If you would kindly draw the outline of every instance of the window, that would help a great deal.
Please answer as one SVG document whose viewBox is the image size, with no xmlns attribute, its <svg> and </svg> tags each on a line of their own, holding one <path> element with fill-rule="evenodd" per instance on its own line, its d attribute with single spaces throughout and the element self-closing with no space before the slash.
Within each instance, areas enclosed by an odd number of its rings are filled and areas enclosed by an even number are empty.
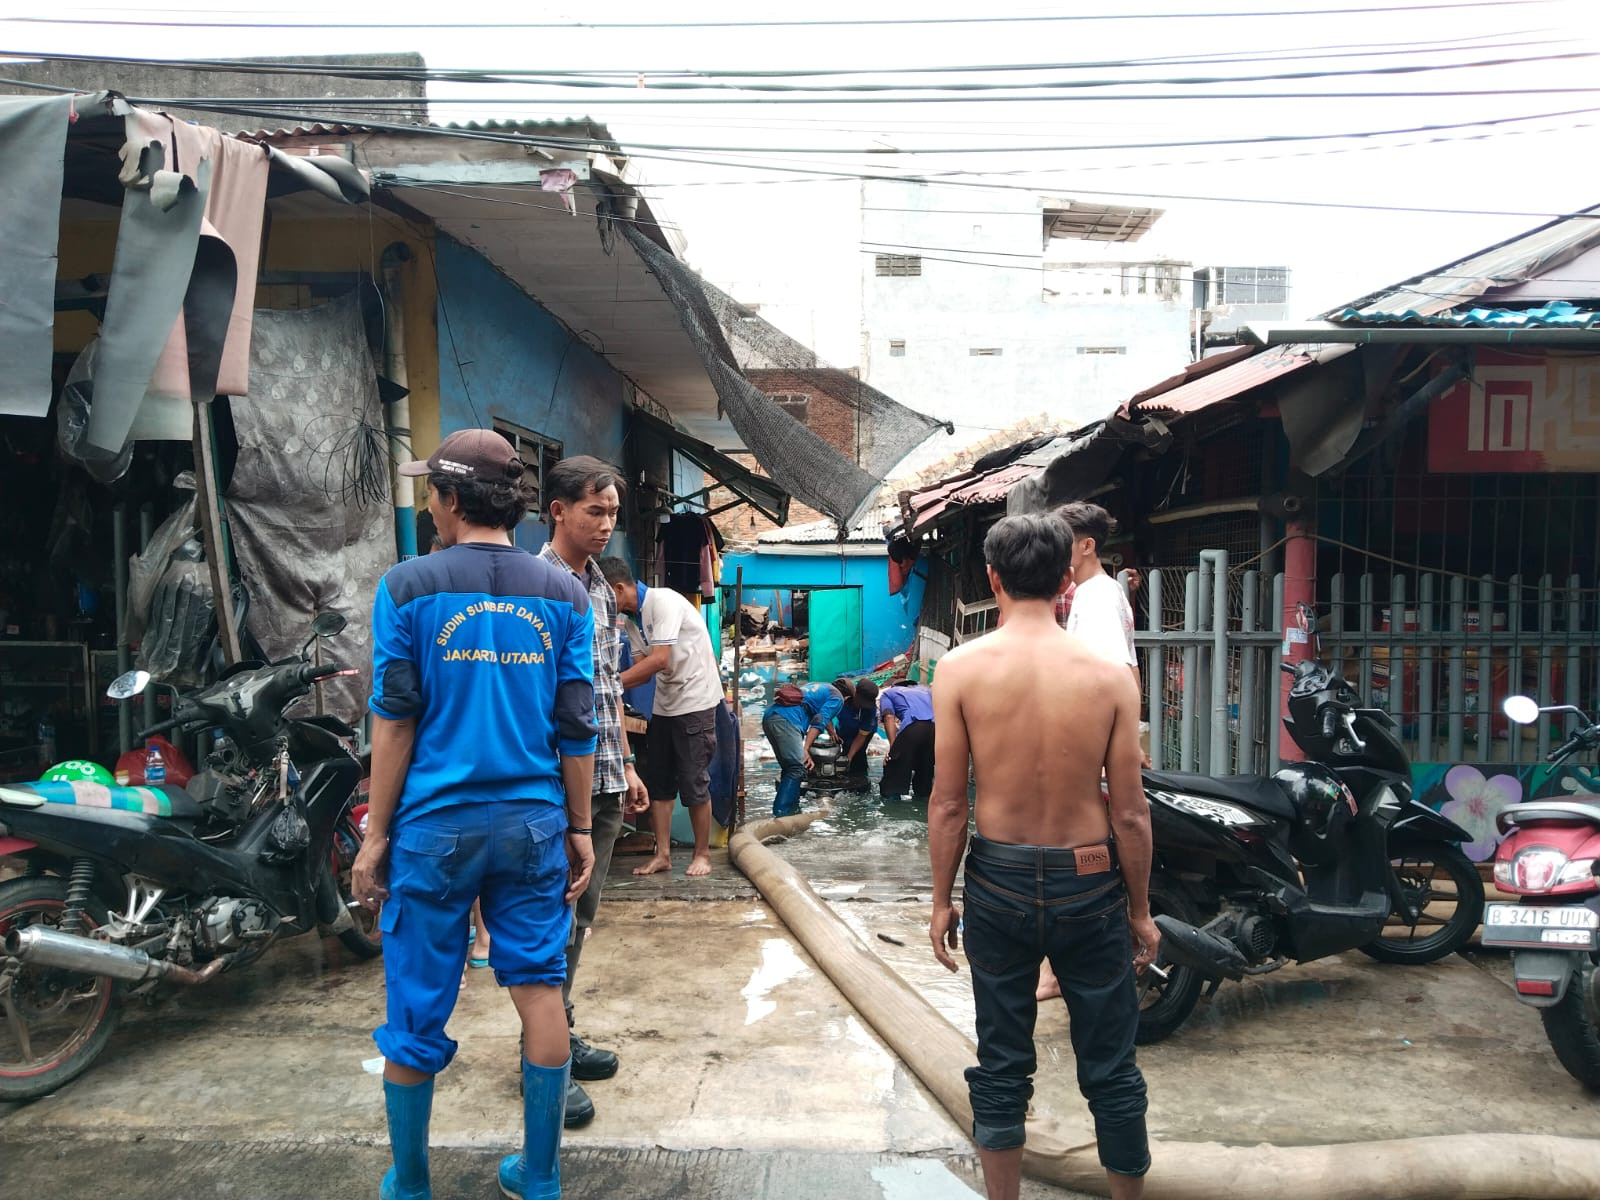
<svg viewBox="0 0 1600 1200">
<path fill-rule="evenodd" d="M 904 357 L 906 354 L 906 341 L 898 339 L 891 339 L 889 342 L 889 355 L 892 357 Z"/>
<path fill-rule="evenodd" d="M 780 409 L 787 413 L 802 424 L 806 424 L 808 415 L 809 396 L 798 393 L 777 393 L 767 395 Z"/>
<path fill-rule="evenodd" d="M 1003 355 L 1003 349 L 999 347 L 974 347 L 969 349 L 969 356 L 980 357 L 997 357 Z"/>
<path fill-rule="evenodd" d="M 1122 346 L 1079 346 L 1075 352 L 1080 355 L 1122 355 L 1126 353 L 1126 348 Z"/>
<path fill-rule="evenodd" d="M 495 420 L 494 430 L 510 442 L 532 476 L 534 485 L 533 499 L 524 520 L 538 521 L 543 519 L 545 503 L 544 481 L 548 472 L 563 456 L 562 443 L 505 421 Z"/>
<path fill-rule="evenodd" d="M 921 275 L 921 266 L 922 260 L 920 255 L 887 254 L 876 254 L 875 259 L 875 267 L 876 275 L 886 277 L 917 277 Z"/>
</svg>

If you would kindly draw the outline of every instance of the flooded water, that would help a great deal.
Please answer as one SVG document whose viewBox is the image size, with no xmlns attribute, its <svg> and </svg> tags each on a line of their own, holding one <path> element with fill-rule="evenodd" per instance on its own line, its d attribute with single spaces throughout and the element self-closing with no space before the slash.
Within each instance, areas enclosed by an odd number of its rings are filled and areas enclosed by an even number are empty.
<svg viewBox="0 0 1600 1200">
<path fill-rule="evenodd" d="M 808 788 L 802 797 L 802 812 L 826 806 L 830 815 L 813 823 L 805 832 L 772 848 L 792 863 L 820 895 L 829 900 L 929 901 L 931 893 L 931 870 L 928 859 L 926 805 L 909 799 L 883 801 L 876 793 L 876 782 L 888 747 L 881 735 L 868 746 L 871 792 L 817 792 Z M 776 662 L 746 661 L 740 675 L 741 728 L 744 740 L 748 821 L 770 816 L 779 770 L 761 728 L 761 717 L 778 685 L 805 680 L 803 660 L 781 659 Z"/>
</svg>

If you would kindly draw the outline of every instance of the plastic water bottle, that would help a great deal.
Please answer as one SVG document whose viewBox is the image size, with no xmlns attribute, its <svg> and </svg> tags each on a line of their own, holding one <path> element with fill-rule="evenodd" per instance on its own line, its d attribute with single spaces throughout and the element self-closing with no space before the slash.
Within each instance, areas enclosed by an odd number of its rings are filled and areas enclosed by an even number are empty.
<svg viewBox="0 0 1600 1200">
<path fill-rule="evenodd" d="M 166 775 L 164 758 L 158 742 L 153 739 L 147 743 L 144 776 L 146 786 L 158 786 L 165 783 Z"/>
</svg>

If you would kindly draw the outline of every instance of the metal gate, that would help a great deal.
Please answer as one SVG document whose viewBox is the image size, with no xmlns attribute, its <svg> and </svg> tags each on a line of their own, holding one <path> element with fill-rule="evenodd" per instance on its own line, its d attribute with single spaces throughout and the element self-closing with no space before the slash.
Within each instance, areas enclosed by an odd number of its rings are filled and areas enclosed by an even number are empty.
<svg viewBox="0 0 1600 1200">
<path fill-rule="evenodd" d="M 1525 729 L 1510 725 L 1500 710 L 1506 696 L 1521 692 L 1549 703 L 1591 708 L 1600 684 L 1600 589 L 1584 586 L 1581 576 L 1500 579 L 1395 572 L 1387 575 L 1331 576 L 1319 590 L 1318 614 L 1306 631 L 1291 629 L 1289 638 L 1307 638 L 1312 654 L 1342 672 L 1367 706 L 1385 709 L 1395 718 L 1414 763 L 1534 764 L 1571 731 L 1573 718 L 1554 718 Z M 1288 649 L 1282 623 L 1284 576 L 1230 570 L 1227 550 L 1205 550 L 1197 567 L 1149 571 L 1145 628 L 1136 637 L 1143 667 L 1154 766 L 1216 774 L 1270 772 L 1278 767 L 1279 665 Z"/>
<path fill-rule="evenodd" d="M 1150 752 L 1154 767 L 1212 774 L 1270 773 L 1279 767 L 1277 728 L 1278 666 L 1283 658 L 1283 575 L 1265 577 L 1257 570 L 1229 573 L 1227 550 L 1202 550 L 1198 569 L 1151 569 L 1144 583 L 1149 601 L 1145 628 L 1136 634 L 1136 647 L 1141 656 L 1150 730 Z"/>
</svg>

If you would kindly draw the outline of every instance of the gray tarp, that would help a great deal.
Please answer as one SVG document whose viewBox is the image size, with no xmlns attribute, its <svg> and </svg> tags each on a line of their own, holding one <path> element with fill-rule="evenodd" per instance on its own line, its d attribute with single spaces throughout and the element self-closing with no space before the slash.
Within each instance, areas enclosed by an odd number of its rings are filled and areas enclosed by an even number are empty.
<svg viewBox="0 0 1600 1200">
<path fill-rule="evenodd" d="M 54 301 L 66 138 L 75 97 L 61 95 L 42 97 L 0 97 L 0 214 L 4 214 L 4 237 L 0 239 L 0 391 L 0 413 L 37 417 L 47 415 L 51 400 Z"/>
<path fill-rule="evenodd" d="M 857 441 L 858 464 L 784 411 L 747 378 L 722 323 L 737 324 L 736 304 L 633 225 L 622 221 L 618 229 L 671 299 L 731 423 L 765 472 L 790 495 L 833 518 L 842 529 L 854 523 L 869 506 L 885 476 L 909 451 L 945 424 L 902 405 L 863 382 L 851 379 L 844 389 L 836 385 L 843 372 L 818 366 L 815 354 L 761 321 L 769 336 L 750 361 L 753 368 L 805 373 L 834 399 L 856 409 L 867 435 Z"/>
<path fill-rule="evenodd" d="M 300 648 L 315 612 L 334 608 L 350 620 L 345 632 L 321 643 L 323 657 L 360 669 L 360 676 L 332 680 L 322 685 L 326 711 L 355 723 L 365 710 L 371 666 L 370 617 L 377 581 L 396 558 L 386 438 L 374 371 L 355 295 L 319 307 L 299 310 L 256 310 L 250 360 L 250 401 L 232 406 L 240 451 L 227 496 L 230 528 L 243 582 L 250 598 L 249 627 L 270 657 L 282 657 Z"/>
</svg>

